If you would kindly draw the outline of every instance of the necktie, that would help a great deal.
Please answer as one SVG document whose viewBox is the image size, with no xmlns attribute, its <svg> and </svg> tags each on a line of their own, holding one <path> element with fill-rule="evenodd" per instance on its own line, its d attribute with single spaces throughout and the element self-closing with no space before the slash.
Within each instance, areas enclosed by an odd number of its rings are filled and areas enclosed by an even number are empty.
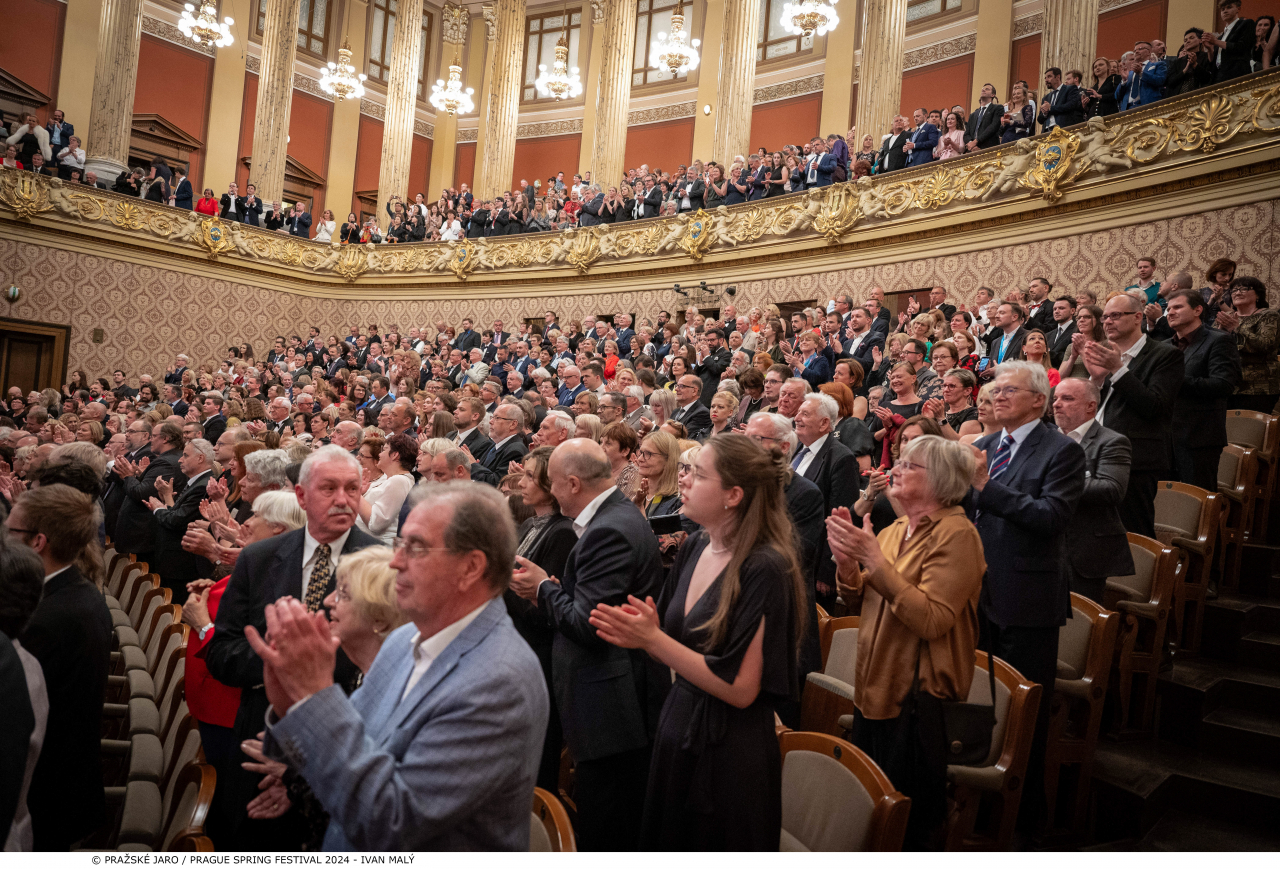
<svg viewBox="0 0 1280 869">
<path fill-rule="evenodd" d="M 1006 470 L 1011 459 L 1011 447 L 1013 443 L 1012 437 L 1006 434 L 1002 439 L 996 452 L 992 458 L 989 467 L 989 479 L 994 480 L 998 478 L 1000 474 Z"/>
<path fill-rule="evenodd" d="M 315 612 L 321 609 L 325 598 L 331 592 L 332 578 L 332 572 L 330 562 L 331 547 L 327 544 L 322 544 L 317 547 L 316 558 L 309 580 L 305 597 L 304 603 L 308 612 Z"/>
<path fill-rule="evenodd" d="M 796 455 L 791 464 L 792 470 L 798 470 L 798 467 L 809 453 L 809 448 L 805 445 Z"/>
</svg>

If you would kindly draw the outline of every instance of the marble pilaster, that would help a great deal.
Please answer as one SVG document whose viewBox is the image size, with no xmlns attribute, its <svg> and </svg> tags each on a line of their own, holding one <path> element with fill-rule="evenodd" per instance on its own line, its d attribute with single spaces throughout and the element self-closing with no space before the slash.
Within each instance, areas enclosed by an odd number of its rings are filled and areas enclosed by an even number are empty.
<svg viewBox="0 0 1280 869">
<path fill-rule="evenodd" d="M 599 72 L 599 89 L 596 102 L 593 147 L 590 160 L 590 169 L 594 182 L 605 188 L 619 183 L 625 170 L 624 164 L 637 14 L 634 0 L 607 0 L 603 9 L 603 21 L 592 37 L 602 37 Z"/>
<path fill-rule="evenodd" d="M 492 5 L 496 31 L 492 47 L 492 77 L 489 83 L 488 112 L 479 119 L 485 134 L 483 149 L 476 152 L 475 193 L 482 198 L 494 197 L 510 187 L 513 170 L 519 105 L 523 73 L 526 0 L 496 0 Z"/>
<path fill-rule="evenodd" d="M 1043 8 L 1044 23 L 1041 35 L 1041 52 L 1040 73 L 1051 67 L 1058 67 L 1064 73 L 1072 69 L 1079 69 L 1088 76 L 1095 54 L 1098 23 L 1098 0 L 1045 0 Z"/>
<path fill-rule="evenodd" d="M 720 45 L 719 82 L 714 109 L 715 129 L 711 158 L 728 166 L 735 156 L 749 154 L 751 122 L 754 98 L 757 39 L 760 27 L 760 3 L 756 0 L 724 0 L 723 24 Z M 700 50 L 715 50 L 704 43 Z"/>
<path fill-rule="evenodd" d="M 143 6 L 142 0 L 103 0 L 101 11 L 90 117 L 85 145 L 86 155 L 86 170 L 96 172 L 100 180 L 110 185 L 127 164 L 141 34 Z"/>
<path fill-rule="evenodd" d="M 416 102 L 418 70 L 421 64 L 421 34 L 424 0 L 399 0 L 394 32 L 391 64 L 389 72 L 379 174 L 377 211 L 379 219 L 384 225 L 389 222 L 385 206 L 393 194 L 406 200 L 412 150 Z"/>
<path fill-rule="evenodd" d="M 889 132 L 894 116 L 900 113 L 903 63 L 907 17 L 907 0 L 866 0 L 862 42 L 857 105 L 854 122 L 860 135 L 871 134 L 875 143 L 879 143 L 882 136 Z M 857 150 L 852 142 L 850 148 Z"/>
<path fill-rule="evenodd" d="M 269 203 L 283 198 L 284 182 L 300 4 L 300 0 L 263 0 L 265 7 L 265 19 L 256 102 L 250 180 L 255 184 L 259 198 Z"/>
</svg>

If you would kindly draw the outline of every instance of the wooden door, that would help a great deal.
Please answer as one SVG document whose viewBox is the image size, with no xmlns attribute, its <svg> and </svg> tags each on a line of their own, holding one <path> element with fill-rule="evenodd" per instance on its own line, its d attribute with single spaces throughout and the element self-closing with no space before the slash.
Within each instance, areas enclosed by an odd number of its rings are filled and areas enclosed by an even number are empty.
<svg viewBox="0 0 1280 869">
<path fill-rule="evenodd" d="M 25 393 L 46 388 L 60 388 L 66 377 L 69 327 L 28 321 L 0 318 L 0 382 L 6 395 L 10 387 L 17 386 Z"/>
</svg>

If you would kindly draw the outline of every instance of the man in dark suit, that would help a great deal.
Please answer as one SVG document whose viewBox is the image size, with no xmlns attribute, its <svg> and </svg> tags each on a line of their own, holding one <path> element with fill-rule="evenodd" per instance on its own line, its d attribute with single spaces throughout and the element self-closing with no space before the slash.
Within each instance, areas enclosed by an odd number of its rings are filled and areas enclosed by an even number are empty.
<svg viewBox="0 0 1280 869">
<path fill-rule="evenodd" d="M 394 397 L 389 393 L 390 381 L 385 375 L 380 374 L 370 378 L 370 387 L 371 397 L 365 407 L 366 420 L 375 419 L 383 407 L 394 403 Z"/>
<path fill-rule="evenodd" d="M 36 851 L 64 851 L 103 824 L 105 804 L 101 759 L 102 715 L 112 638 L 112 619 L 100 590 L 75 567 L 75 561 L 97 537 L 98 527 L 94 498 L 68 486 L 54 483 L 19 494 L 4 524 L 10 537 L 32 548 L 42 561 L 44 582 L 40 600 L 21 638 L 22 646 L 39 661 L 47 689 L 48 717 L 43 745 L 27 794 Z"/>
<path fill-rule="evenodd" d="M 53 155 L 56 156 L 60 150 L 69 146 L 71 137 L 75 135 L 74 125 L 65 121 L 63 110 L 55 109 L 52 113 L 51 118 L 45 128 L 49 135 L 49 145 Z"/>
<path fill-rule="evenodd" d="M 677 181 L 676 185 L 677 197 L 677 207 L 680 212 L 696 211 L 702 208 L 704 204 L 705 186 L 704 182 L 695 169 L 691 167 L 687 171 L 686 177 Z"/>
<path fill-rule="evenodd" d="M 304 210 L 303 202 L 297 202 L 285 221 L 290 235 L 302 238 L 310 238 L 311 215 Z"/>
<path fill-rule="evenodd" d="M 494 448 L 494 442 L 480 431 L 479 424 L 485 415 L 485 407 L 481 398 L 465 397 L 458 402 L 453 414 L 454 420 L 457 430 L 448 436 L 450 440 L 454 440 L 460 448 L 465 447 L 475 460 L 483 464 L 489 453 Z"/>
<path fill-rule="evenodd" d="M 904 168 L 907 164 L 907 153 L 902 149 L 909 139 L 910 135 L 906 127 L 907 122 L 904 116 L 898 115 L 893 118 L 890 133 L 881 146 L 878 164 L 881 173 Z"/>
<path fill-rule="evenodd" d="M 1152 45 L 1144 40 L 1135 43 L 1134 52 L 1135 58 L 1131 67 L 1122 81 L 1115 89 L 1115 98 L 1121 111 L 1151 104 L 1161 99 L 1168 74 L 1166 61 L 1152 57 Z M 1066 76 L 1071 81 L 1071 73 Z"/>
<path fill-rule="evenodd" d="M 697 353 L 698 360 L 694 367 L 694 373 L 702 380 L 701 402 L 709 407 L 712 399 L 719 389 L 722 375 L 732 362 L 731 353 L 725 342 L 724 332 L 720 329 L 711 329 L 704 332 L 702 340 L 698 342 Z"/>
<path fill-rule="evenodd" d="M 1051 363 L 1055 368 L 1061 364 L 1067 349 L 1071 346 L 1072 338 L 1078 331 L 1074 318 L 1077 302 L 1073 295 L 1069 294 L 1052 301 L 1052 324 L 1045 331 Z"/>
<path fill-rule="evenodd" d="M 122 481 L 124 496 L 116 523 L 113 544 L 118 552 L 135 554 L 138 561 L 152 562 L 158 526 L 148 506 L 150 499 L 158 495 L 156 481 L 161 478 L 171 481 L 174 493 L 179 494 L 187 481 L 178 463 L 184 444 L 181 426 L 171 420 L 154 425 L 151 431 L 150 440 L 151 454 L 141 459 L 136 465 L 123 456 L 115 459 L 114 472 Z"/>
<path fill-rule="evenodd" d="M 307 526 L 245 547 L 236 561 L 232 576 L 218 608 L 214 629 L 202 652 L 211 676 L 224 684 L 242 689 L 235 727 L 237 740 L 252 739 L 263 727 L 268 704 L 263 684 L 263 665 L 244 634 L 248 625 L 265 635 L 265 606 L 285 596 L 296 597 L 312 612 L 321 610 L 324 598 L 334 590 L 337 567 L 344 556 L 380 542 L 353 526 L 360 497 L 361 470 L 358 461 L 341 447 L 330 445 L 317 450 L 304 461 L 295 491 L 307 518 Z M 244 806 L 257 795 L 261 775 L 244 771 L 239 764 L 250 759 L 239 752 L 217 768 L 220 798 L 226 801 L 233 828 L 228 831 L 228 847 L 247 848 L 281 847 L 279 839 L 272 836 L 273 822 L 248 821 Z M 350 684 L 358 671 L 340 651 L 334 673 L 335 682 Z"/>
<path fill-rule="evenodd" d="M 211 444 L 216 443 L 227 428 L 227 421 L 222 412 L 224 400 L 221 394 L 215 391 L 210 391 L 202 396 L 203 419 L 202 424 L 204 439 L 208 440 Z"/>
<path fill-rule="evenodd" d="M 255 226 L 262 226 L 263 203 L 256 195 L 256 186 L 249 182 L 246 186 L 246 195 L 243 201 L 244 222 L 248 225 Z"/>
<path fill-rule="evenodd" d="M 1124 436 L 1105 428 L 1095 420 L 1100 394 L 1091 381 L 1081 378 L 1066 378 L 1054 391 L 1054 418 L 1061 431 L 1084 449 L 1086 481 L 1079 503 L 1067 529 L 1069 589 L 1102 605 L 1107 577 L 1129 575 L 1135 570 L 1126 534 L 1118 509 L 1127 487 L 1132 456 L 1130 443 Z"/>
<path fill-rule="evenodd" d="M 1001 130 L 1000 124 L 1003 113 L 1003 107 L 996 98 L 996 90 L 994 85 L 989 83 L 983 85 L 978 107 L 973 109 L 965 127 L 964 141 L 967 152 L 998 146 L 1000 142 Z"/>
<path fill-rule="evenodd" d="M 908 140 L 903 146 L 908 153 L 907 166 L 911 167 L 923 165 L 934 160 L 933 150 L 938 145 L 939 133 L 938 128 L 927 120 L 927 111 L 921 107 L 914 111 L 913 116 L 915 127 L 912 131 Z"/>
<path fill-rule="evenodd" d="M 891 315 L 885 304 L 885 295 L 882 287 L 873 287 L 864 303 L 871 317 L 870 330 L 879 334 L 886 340 L 891 326 Z"/>
<path fill-rule="evenodd" d="M 1225 423 L 1228 399 L 1242 383 L 1241 361 L 1233 335 L 1202 324 L 1204 300 L 1199 290 L 1179 289 L 1167 296 L 1166 320 L 1175 333 L 1171 343 L 1183 356 L 1184 374 L 1173 409 L 1174 417 L 1173 466 L 1177 480 L 1216 492 L 1218 463 L 1223 449 L 1228 443 Z"/>
<path fill-rule="evenodd" d="M 1181 353 L 1168 344 L 1151 340 L 1140 331 L 1144 305 L 1129 295 L 1117 295 L 1106 304 L 1103 326 L 1110 348 L 1090 341 L 1084 348 L 1084 361 L 1093 382 L 1102 392 L 1101 420 L 1104 426 L 1128 437 L 1132 445 L 1133 459 L 1127 491 L 1119 513 L 1128 531 L 1155 538 L 1154 501 L 1158 481 L 1165 478 L 1172 466 L 1173 414 L 1175 402 L 1184 374 L 1184 361 Z"/>
<path fill-rule="evenodd" d="M 851 311 L 838 358 L 851 358 L 862 367 L 864 377 L 874 369 L 874 351 L 877 347 L 883 352 L 885 341 L 884 335 L 872 329 L 873 316 L 866 307 L 857 307 Z"/>
<path fill-rule="evenodd" d="M 510 462 L 520 460 L 529 452 L 522 438 L 522 433 L 524 426 L 524 413 L 518 405 L 510 404 L 500 404 L 491 414 L 489 420 L 489 432 L 493 445 L 482 463 L 500 477 L 506 475 Z"/>
<path fill-rule="evenodd" d="M 685 426 L 689 438 L 701 441 L 712 426 L 708 407 L 700 400 L 704 387 L 702 380 L 695 374 L 685 374 L 678 380 L 675 388 L 677 408 L 672 415 L 673 420 L 681 423 Z"/>
<path fill-rule="evenodd" d="M 605 222 L 599 217 L 604 205 L 604 195 L 596 186 L 588 188 L 582 198 L 582 207 L 579 220 L 582 227 L 600 225 Z"/>
<path fill-rule="evenodd" d="M 1223 31 L 1217 35 L 1207 32 L 1201 37 L 1202 43 L 1212 54 L 1217 67 L 1215 84 L 1252 73 L 1251 61 L 1256 42 L 1256 26 L 1254 20 L 1240 18 L 1241 0 L 1221 0 L 1218 4 L 1219 14 L 1223 23 Z"/>
<path fill-rule="evenodd" d="M 173 168 L 174 182 L 172 195 L 173 199 L 172 203 L 174 207 L 188 211 L 193 208 L 193 191 L 189 180 L 184 169 L 178 165 Z"/>
<path fill-rule="evenodd" d="M 602 641 L 588 619 L 597 604 L 622 605 L 629 597 L 657 599 L 664 579 L 658 543 L 642 513 L 616 488 L 607 456 L 599 445 L 586 439 L 571 439 L 556 448 L 547 470 L 562 513 L 574 519 L 574 529 L 580 536 L 558 581 L 549 581 L 545 572 L 525 558 L 516 558 L 520 568 L 514 572 L 510 587 L 519 595 L 538 604 L 556 630 L 552 654 L 553 688 L 566 742 L 575 763 L 575 794 L 578 842 L 582 850 L 635 850 L 638 845 L 651 748 L 660 709 L 671 684 L 670 670 L 641 651 L 624 649 Z"/>
<path fill-rule="evenodd" d="M 800 447 L 790 462 L 793 470 L 819 487 L 824 499 L 823 517 L 829 516 L 836 507 L 852 507 L 859 493 L 860 473 L 856 456 L 832 434 L 839 419 L 839 408 L 834 398 L 822 393 L 814 393 L 806 396 L 795 413 L 794 424 Z M 835 567 L 825 533 L 821 539 L 817 558 L 815 594 L 817 602 L 825 606 L 834 602 L 835 590 Z"/>
<path fill-rule="evenodd" d="M 1037 328 L 1046 333 L 1053 327 L 1053 302 L 1049 297 L 1053 285 L 1044 277 L 1033 277 L 1029 283 L 1028 291 L 1030 298 L 1030 302 L 1028 306 L 1025 325 L 1028 329 Z"/>
<path fill-rule="evenodd" d="M 107 471 L 104 484 L 103 503 L 104 523 L 107 536 L 117 543 L 115 527 L 125 499 L 125 481 L 112 467 Z M 139 419 L 129 424 L 124 434 L 126 444 L 117 452 L 135 466 L 145 457 L 150 456 L 150 428 L 144 420 Z M 118 456 L 112 455 L 112 463 Z"/>
<path fill-rule="evenodd" d="M 758 155 L 752 154 L 748 159 L 750 189 L 749 200 L 757 200 L 763 198 L 768 188 L 768 181 L 771 175 L 771 169 L 760 160 Z"/>
<path fill-rule="evenodd" d="M 236 182 L 229 183 L 228 192 L 223 194 L 220 199 L 220 219 L 244 222 L 244 198 L 239 196 Z"/>
<path fill-rule="evenodd" d="M 652 175 L 646 175 L 644 181 L 645 187 L 642 195 L 636 198 L 642 208 L 641 218 L 646 218 L 656 217 L 660 214 L 662 199 L 661 191 Z"/>
<path fill-rule="evenodd" d="M 472 212 L 467 228 L 466 235 L 467 239 L 473 239 L 485 236 L 490 214 L 487 206 L 483 204 Z"/>
<path fill-rule="evenodd" d="M 1063 82 L 1062 71 L 1056 67 L 1050 67 L 1045 73 L 1046 93 L 1041 104 L 1038 119 L 1045 133 L 1055 126 L 1066 127 L 1084 122 L 1084 112 L 1080 89 L 1077 84 Z"/>
<path fill-rule="evenodd" d="M 473 329 L 473 322 L 471 318 L 464 318 L 461 324 L 462 328 L 454 340 L 453 346 L 462 351 L 465 356 L 472 348 L 480 348 L 482 344 L 482 336 Z"/>
<path fill-rule="evenodd" d="M 198 438 L 185 445 L 180 462 L 180 469 L 187 479 L 187 484 L 179 495 L 174 496 L 171 490 L 171 481 L 162 481 L 159 487 L 168 497 L 152 497 L 147 504 L 157 524 L 155 555 L 152 570 L 160 576 L 162 586 L 172 590 L 174 601 L 185 600 L 187 584 L 197 579 L 210 577 L 213 566 L 206 558 L 182 549 L 182 539 L 190 523 L 201 518 L 199 507 L 205 497 L 206 487 L 212 476 L 214 453 L 212 443 L 202 438 Z"/>
<path fill-rule="evenodd" d="M 1059 628 L 1071 614 L 1067 573 L 1063 568 L 1069 523 L 1076 510 L 1086 482 L 1084 452 L 1078 444 L 1041 421 L 1051 390 L 1044 369 L 1032 363 L 1013 361 L 1000 366 L 992 388 L 993 414 L 1003 430 L 979 439 L 974 445 L 981 453 L 975 465 L 973 487 L 966 506 L 981 537 L 988 564 L 979 607 L 985 619 L 982 647 L 1006 661 L 1029 680 L 1042 686 L 1040 709 L 1023 791 L 1022 812 L 1030 829 L 1038 829 L 1044 805 L 1043 773 L 1045 741 L 1056 670 Z"/>
<path fill-rule="evenodd" d="M 1007 361 L 1018 359 L 1026 334 L 1024 326 L 1025 312 L 1020 304 L 1005 302 L 998 307 L 996 317 L 991 329 L 983 335 L 982 340 L 987 345 L 989 362 L 988 375 L 994 366 Z"/>
<path fill-rule="evenodd" d="M 940 310 L 948 324 L 956 311 L 956 306 L 950 304 L 946 302 L 948 291 L 945 287 L 939 286 L 935 286 L 930 290 L 929 301 L 929 306 L 925 311 Z"/>
<path fill-rule="evenodd" d="M 165 375 L 163 382 L 181 385 L 183 376 L 188 369 L 190 358 L 185 354 L 180 353 L 175 357 L 175 361 L 172 367 Z"/>
</svg>

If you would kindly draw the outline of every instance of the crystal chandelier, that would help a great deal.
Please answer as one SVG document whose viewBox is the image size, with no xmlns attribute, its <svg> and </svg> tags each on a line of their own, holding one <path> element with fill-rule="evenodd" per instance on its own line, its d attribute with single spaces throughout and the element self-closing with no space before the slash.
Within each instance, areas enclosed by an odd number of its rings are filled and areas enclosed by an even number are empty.
<svg viewBox="0 0 1280 869">
<path fill-rule="evenodd" d="M 815 34 L 822 36 L 833 30 L 839 22 L 834 6 L 837 0 L 797 0 L 784 4 L 780 23 L 788 33 L 804 37 L 809 37 Z"/>
<path fill-rule="evenodd" d="M 651 47 L 650 63 L 655 69 L 668 71 L 674 77 L 697 68 L 699 60 L 697 49 L 701 41 L 697 39 L 690 40 L 688 34 L 684 29 L 684 1 L 679 1 L 671 19 L 671 34 L 659 32 Z"/>
<path fill-rule="evenodd" d="M 339 62 L 330 61 L 320 77 L 320 86 L 325 92 L 334 96 L 337 103 L 348 97 L 360 98 L 364 96 L 365 90 L 362 83 L 368 78 L 364 73 L 357 74 L 351 61 L 352 53 L 348 40 L 344 38 L 343 46 L 339 50 Z"/>
<path fill-rule="evenodd" d="M 460 79 L 462 69 L 455 55 L 455 59 L 449 67 L 449 77 L 447 85 L 443 80 L 438 80 L 432 87 L 432 93 L 428 101 L 438 110 L 444 111 L 451 115 L 458 113 L 468 113 L 474 110 L 474 105 L 471 96 L 474 92 L 474 88 L 466 88 L 464 93 Z"/>
<path fill-rule="evenodd" d="M 555 47 L 555 58 L 552 69 L 549 73 L 545 64 L 539 64 L 540 76 L 536 79 L 535 84 L 539 94 L 545 97 L 549 95 L 558 100 L 577 97 L 583 92 L 583 86 L 579 77 L 578 67 L 568 68 L 569 47 L 566 34 L 561 36 Z"/>
<path fill-rule="evenodd" d="M 225 17 L 221 24 L 216 19 L 217 11 L 214 0 L 201 0 L 199 15 L 193 17 L 196 7 L 190 3 L 186 3 L 178 24 L 181 32 L 198 44 L 209 43 L 221 48 L 232 44 L 233 40 L 229 27 L 235 23 L 231 17 Z"/>
</svg>

